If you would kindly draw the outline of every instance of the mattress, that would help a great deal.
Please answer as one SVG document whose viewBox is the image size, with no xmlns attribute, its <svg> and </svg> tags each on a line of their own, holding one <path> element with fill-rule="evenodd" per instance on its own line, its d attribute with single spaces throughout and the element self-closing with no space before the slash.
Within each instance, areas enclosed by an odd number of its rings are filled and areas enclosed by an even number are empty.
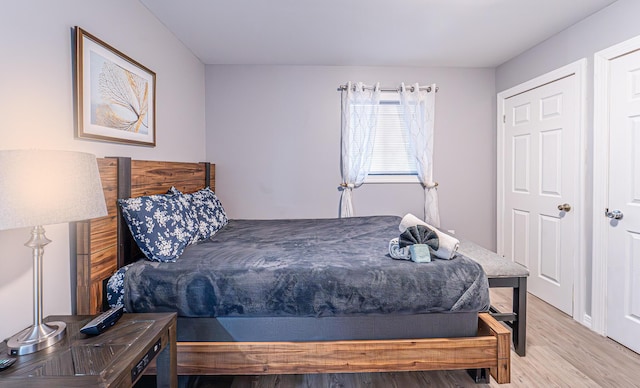
<svg viewBox="0 0 640 388">
<path fill-rule="evenodd" d="M 410 314 L 487 311 L 489 307 L 488 282 L 481 266 L 461 254 L 450 260 L 435 260 L 426 264 L 391 259 L 387 252 L 389 240 L 399 235 L 398 228 L 400 217 L 388 216 L 374 216 L 336 219 L 257 220 L 232 220 L 208 241 L 188 247 L 175 264 L 141 261 L 131 264 L 115 283 L 119 285 L 122 303 L 128 312 L 152 312 L 175 311 L 182 317 L 331 317 L 396 314 Z"/>
</svg>

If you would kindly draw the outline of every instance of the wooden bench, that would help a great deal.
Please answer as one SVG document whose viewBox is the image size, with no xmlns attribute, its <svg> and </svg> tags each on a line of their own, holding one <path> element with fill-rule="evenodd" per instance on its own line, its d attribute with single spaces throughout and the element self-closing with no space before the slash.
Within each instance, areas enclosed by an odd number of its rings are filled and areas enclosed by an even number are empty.
<svg viewBox="0 0 640 388">
<path fill-rule="evenodd" d="M 520 356 L 525 356 L 526 352 L 526 332 L 527 278 L 529 275 L 529 271 L 526 267 L 505 258 L 472 242 L 461 239 L 458 252 L 472 259 L 480 264 L 483 268 L 487 276 L 490 288 L 507 287 L 513 289 L 512 312 L 502 312 L 493 306 L 490 309 L 490 313 L 497 321 L 501 321 L 511 328 L 512 332 L 512 339 L 515 352 Z"/>
</svg>

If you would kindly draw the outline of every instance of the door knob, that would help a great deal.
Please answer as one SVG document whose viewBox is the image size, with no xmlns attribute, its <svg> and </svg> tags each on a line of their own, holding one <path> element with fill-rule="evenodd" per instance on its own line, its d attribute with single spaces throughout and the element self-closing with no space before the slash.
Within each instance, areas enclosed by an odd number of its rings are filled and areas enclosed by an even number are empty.
<svg viewBox="0 0 640 388">
<path fill-rule="evenodd" d="M 618 220 L 623 218 L 623 213 L 619 210 L 615 210 L 611 211 L 610 212 L 608 208 L 606 209 L 605 210 L 605 216 L 612 219 L 616 219 Z"/>
<path fill-rule="evenodd" d="M 563 204 L 557 206 L 557 207 L 559 211 L 569 212 L 571 210 L 571 206 L 569 204 L 565 203 Z"/>
</svg>

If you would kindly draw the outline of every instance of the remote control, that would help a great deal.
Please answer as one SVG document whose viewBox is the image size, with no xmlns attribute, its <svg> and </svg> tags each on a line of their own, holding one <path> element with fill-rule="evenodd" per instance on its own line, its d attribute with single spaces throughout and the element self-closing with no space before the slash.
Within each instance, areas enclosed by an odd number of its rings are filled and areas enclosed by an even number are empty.
<svg viewBox="0 0 640 388">
<path fill-rule="evenodd" d="M 16 359 L 17 358 L 4 358 L 0 359 L 0 371 L 5 369 L 8 368 L 15 363 Z"/>
<path fill-rule="evenodd" d="M 115 324 L 123 314 L 123 306 L 118 306 L 104 312 L 97 316 L 80 329 L 80 333 L 81 332 L 88 335 L 98 335 L 100 334 Z"/>
</svg>

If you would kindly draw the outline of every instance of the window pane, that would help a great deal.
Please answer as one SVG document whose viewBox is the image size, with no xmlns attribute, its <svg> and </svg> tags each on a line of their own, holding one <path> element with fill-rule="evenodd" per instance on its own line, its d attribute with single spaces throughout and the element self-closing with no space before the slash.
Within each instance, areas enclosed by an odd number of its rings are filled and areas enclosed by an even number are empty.
<svg viewBox="0 0 640 388">
<path fill-rule="evenodd" d="M 411 157 L 409 149 L 409 137 L 403 116 L 403 108 L 400 104 L 396 93 L 392 93 L 390 98 L 386 98 L 380 102 L 378 109 L 377 125 L 373 151 L 372 161 L 369 175 L 376 175 L 380 176 L 389 175 L 417 175 L 415 163 L 415 159 Z M 357 115 L 353 115 L 350 119 L 353 126 L 358 119 Z M 353 143 L 349 146 L 353 147 L 351 151 L 357 151 Z M 360 104 L 355 104 L 353 111 L 357 111 L 356 106 Z M 352 152 L 352 156 L 358 154 Z"/>
<path fill-rule="evenodd" d="M 370 174 L 377 175 L 403 175 L 416 174 L 415 159 L 410 156 L 408 132 L 403 117 L 403 107 L 397 102 L 393 103 L 382 103 L 379 107 L 375 143 L 373 153 L 373 157 Z"/>
</svg>

